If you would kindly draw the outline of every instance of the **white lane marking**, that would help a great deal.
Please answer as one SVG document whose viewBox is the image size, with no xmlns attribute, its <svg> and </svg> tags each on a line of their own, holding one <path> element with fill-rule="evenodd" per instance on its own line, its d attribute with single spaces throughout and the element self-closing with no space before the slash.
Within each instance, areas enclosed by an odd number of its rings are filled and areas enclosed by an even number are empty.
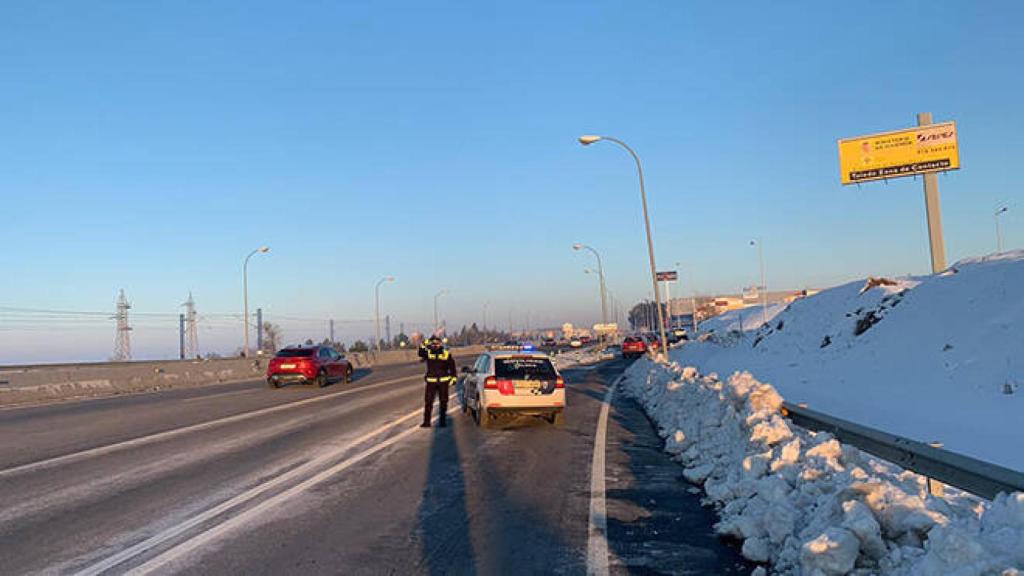
<svg viewBox="0 0 1024 576">
<path fill-rule="evenodd" d="M 321 402 L 352 394 L 401 382 L 422 379 L 422 375 L 411 375 L 411 376 L 394 379 L 336 393 L 273 406 L 184 427 L 165 431 L 124 441 L 38 461 L 0 470 L 0 478 L 51 467 L 91 457 L 98 456 L 125 449 L 139 446 L 223 425 L 253 418 L 314 403 Z"/>
<path fill-rule="evenodd" d="M 607 576 L 609 572 L 609 556 L 607 536 L 606 485 L 605 477 L 607 425 L 611 401 L 616 387 L 624 376 L 620 376 L 609 386 L 602 405 L 595 435 L 592 463 L 587 555 L 587 574 L 597 576 Z"/>
<path fill-rule="evenodd" d="M 422 407 L 396 420 L 367 433 L 344 446 L 333 450 L 289 472 L 240 494 L 225 502 L 145 540 L 77 573 L 78 576 L 94 576 L 148 551 L 215 517 L 272 489 L 291 481 L 374 436 L 407 420 L 422 415 Z M 148 574 L 167 563 L 176 560 L 215 539 L 226 532 L 248 522 L 266 510 L 339 473 L 368 457 L 394 444 L 420 430 L 419 425 L 398 434 L 364 450 L 267 499 L 255 506 L 180 543 L 128 572 L 132 574 Z M 454 406 L 446 412 L 453 413 L 458 409 Z"/>
</svg>

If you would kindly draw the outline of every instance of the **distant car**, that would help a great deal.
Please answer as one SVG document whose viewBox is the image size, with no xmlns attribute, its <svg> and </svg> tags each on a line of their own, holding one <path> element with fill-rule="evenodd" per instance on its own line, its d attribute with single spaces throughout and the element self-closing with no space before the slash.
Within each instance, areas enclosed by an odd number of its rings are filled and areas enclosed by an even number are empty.
<svg viewBox="0 0 1024 576">
<path fill-rule="evenodd" d="M 584 335 L 579 337 L 579 339 L 582 345 L 587 345 L 591 343 L 592 342 L 592 338 L 588 335 Z"/>
<path fill-rule="evenodd" d="M 661 348 L 661 343 L 660 339 L 658 335 L 654 333 L 649 333 L 644 335 L 644 339 L 648 350 L 655 352 Z"/>
<path fill-rule="evenodd" d="M 624 339 L 621 347 L 622 351 L 622 356 L 627 359 L 642 357 L 647 351 L 647 346 L 643 338 L 635 336 L 629 336 Z"/>
<path fill-rule="evenodd" d="M 547 354 L 541 352 L 502 350 L 494 350 L 480 355 L 473 366 L 465 366 L 462 370 L 461 390 L 463 411 L 470 413 L 480 428 L 488 428 L 492 426 L 496 417 L 503 414 L 542 416 L 556 426 L 564 426 L 566 403 L 564 381 Z"/>
<path fill-rule="evenodd" d="M 569 342 L 569 346 L 572 348 L 579 348 L 583 346 L 583 344 L 582 339 L 578 338 L 572 338 Z"/>
<path fill-rule="evenodd" d="M 286 347 L 278 352 L 268 365 L 267 376 L 268 385 L 272 388 L 277 388 L 286 383 L 308 383 L 320 388 L 332 382 L 351 382 L 353 371 L 351 363 L 331 347 L 323 346 Z"/>
<path fill-rule="evenodd" d="M 553 338 L 545 338 L 542 343 L 542 346 L 550 348 L 553 348 L 557 346 L 557 341 Z"/>
</svg>

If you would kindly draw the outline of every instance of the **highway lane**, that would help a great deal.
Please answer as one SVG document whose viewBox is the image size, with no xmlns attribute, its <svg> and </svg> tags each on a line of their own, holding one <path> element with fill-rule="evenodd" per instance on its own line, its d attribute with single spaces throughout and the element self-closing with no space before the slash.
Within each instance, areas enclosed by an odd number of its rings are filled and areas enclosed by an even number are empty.
<svg viewBox="0 0 1024 576">
<path fill-rule="evenodd" d="M 617 361 L 567 371 L 570 418 L 563 430 L 529 419 L 499 430 L 479 431 L 467 416 L 455 414 L 449 429 L 417 429 L 422 392 L 418 365 L 392 367 L 369 373 L 350 385 L 273 391 L 256 382 L 0 412 L 0 432 L 25 446 L 0 450 L 0 494 L 6 495 L 0 511 L 0 573 L 121 573 L 133 569 L 163 573 L 340 573 L 345 574 L 586 573 L 591 460 L 596 423 L 606 388 L 626 366 Z M 607 464 L 609 554 L 613 573 L 674 573 L 682 560 L 700 573 L 750 572 L 733 549 L 711 536 L 712 514 L 686 493 L 678 467 L 663 454 L 659 440 L 635 402 L 616 396 L 609 422 Z M 66 419 L 77 437 L 59 442 L 59 424 Z M 133 439 L 155 436 L 153 440 L 131 445 Z M 32 464 L 57 457 L 51 465 Z M 103 446 L 130 443 L 109 451 Z"/>
<path fill-rule="evenodd" d="M 303 400 L 351 392 L 383 381 L 406 378 L 413 382 L 422 369 L 415 363 L 367 369 L 356 369 L 352 384 L 333 384 L 322 389 L 301 385 L 292 385 L 272 391 L 262 379 L 126 395 L 0 410 L 0 438 L 13 440 L 0 443 L 0 469 L 140 437 L 243 413 Z"/>
</svg>

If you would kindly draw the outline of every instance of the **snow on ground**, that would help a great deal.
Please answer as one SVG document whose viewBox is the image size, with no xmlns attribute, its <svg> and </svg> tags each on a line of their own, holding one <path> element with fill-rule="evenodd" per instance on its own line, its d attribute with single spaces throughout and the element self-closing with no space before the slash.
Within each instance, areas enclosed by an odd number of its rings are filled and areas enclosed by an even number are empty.
<svg viewBox="0 0 1024 576">
<path fill-rule="evenodd" d="M 766 306 L 766 313 L 762 316 L 760 305 L 738 310 L 732 310 L 707 320 L 700 325 L 700 331 L 705 332 L 712 331 L 719 333 L 742 330 L 746 331 L 755 330 L 766 321 L 770 321 L 787 307 L 787 304 L 777 303 Z"/>
<path fill-rule="evenodd" d="M 1020 576 L 1024 567 L 1024 494 L 1002 495 L 989 504 L 950 489 L 945 500 L 928 496 L 922 478 L 840 443 L 826 433 L 814 433 L 794 426 L 780 416 L 782 398 L 772 386 L 757 381 L 748 373 L 737 373 L 724 382 L 714 375 L 702 376 L 694 368 L 654 363 L 643 358 L 628 369 L 621 388 L 640 401 L 666 439 L 666 450 L 683 464 L 686 479 L 703 487 L 707 502 L 717 508 L 720 518 L 715 530 L 743 540 L 742 553 L 751 560 L 769 564 L 773 573 L 811 576 L 841 574 L 942 575 L 987 575 Z"/>
<path fill-rule="evenodd" d="M 1024 385 L 1024 250 L 958 262 L 945 273 L 868 286 L 866 281 L 852 282 L 768 311 L 773 315 L 767 327 L 741 333 L 738 312 L 705 322 L 701 327 L 704 341 L 689 343 L 671 352 L 671 359 L 683 366 L 693 366 L 705 373 L 729 374 L 747 370 L 762 382 L 770 382 L 788 401 L 808 403 L 812 409 L 924 442 L 941 441 L 947 449 L 1018 470 L 1024 470 Z M 745 310 L 743 325 L 760 324 L 760 313 Z"/>
<path fill-rule="evenodd" d="M 554 361 L 556 368 L 560 370 L 581 364 L 593 364 L 614 357 L 602 351 L 603 349 L 596 347 L 573 350 L 563 352 L 554 356 Z"/>
</svg>

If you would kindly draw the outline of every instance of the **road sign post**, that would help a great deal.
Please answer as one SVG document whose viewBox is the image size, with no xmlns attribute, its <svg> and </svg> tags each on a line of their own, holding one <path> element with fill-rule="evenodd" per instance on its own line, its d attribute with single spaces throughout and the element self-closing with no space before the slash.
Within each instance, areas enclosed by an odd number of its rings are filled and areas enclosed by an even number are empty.
<svg viewBox="0 0 1024 576">
<path fill-rule="evenodd" d="M 929 238 L 932 272 L 937 274 L 946 268 L 946 263 L 937 176 L 933 171 L 923 175 L 924 182 L 923 186 L 925 198 Z M 932 115 L 929 111 L 917 114 L 918 126 L 932 125 Z"/>
<path fill-rule="evenodd" d="M 658 280 L 664 283 L 666 298 L 667 326 L 669 330 L 673 327 L 672 316 L 672 307 L 670 289 L 670 282 L 676 281 L 678 277 L 677 271 L 673 270 L 671 271 L 667 271 L 657 272 L 656 276 Z"/>
</svg>

